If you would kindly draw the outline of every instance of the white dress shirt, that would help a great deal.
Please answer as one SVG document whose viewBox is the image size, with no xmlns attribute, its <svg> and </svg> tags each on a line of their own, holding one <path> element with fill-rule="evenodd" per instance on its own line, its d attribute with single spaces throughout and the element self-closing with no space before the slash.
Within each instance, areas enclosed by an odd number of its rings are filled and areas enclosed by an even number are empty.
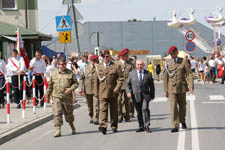
<svg viewBox="0 0 225 150">
<path fill-rule="evenodd" d="M 20 71 L 23 72 L 27 71 L 26 70 L 25 62 L 24 61 L 23 57 L 17 56 L 17 58 L 13 57 L 8 59 L 7 70 L 8 73 L 9 71 L 10 75 L 10 76 L 17 75 L 18 75 L 18 68 L 16 67 L 20 67 Z M 13 61 L 16 65 L 16 66 L 11 62 Z"/>
<path fill-rule="evenodd" d="M 4 61 L 4 60 L 0 59 L 0 71 L 5 77 L 7 73 L 6 67 L 6 65 Z"/>
<path fill-rule="evenodd" d="M 49 65 L 48 65 L 46 69 L 46 74 L 45 75 L 48 83 L 50 80 L 51 75 L 52 77 L 53 72 L 57 70 L 57 66 L 56 68 L 53 64 Z"/>
<path fill-rule="evenodd" d="M 34 74 L 45 74 L 46 70 L 46 64 L 43 59 L 38 60 L 35 58 L 33 58 L 30 63 L 30 68 L 32 68 L 33 75 Z"/>
<path fill-rule="evenodd" d="M 110 64 L 110 62 L 106 63 L 108 64 L 104 63 L 103 63 L 105 68 L 107 68 Z"/>
<path fill-rule="evenodd" d="M 215 67 L 216 65 L 216 61 L 212 59 L 210 59 L 208 63 L 209 65 L 209 67 Z"/>
<path fill-rule="evenodd" d="M 125 64 L 125 61 L 121 59 L 120 60 L 122 64 Z"/>
<path fill-rule="evenodd" d="M 69 61 L 66 66 L 67 69 L 72 70 L 72 63 L 73 62 Z"/>
</svg>

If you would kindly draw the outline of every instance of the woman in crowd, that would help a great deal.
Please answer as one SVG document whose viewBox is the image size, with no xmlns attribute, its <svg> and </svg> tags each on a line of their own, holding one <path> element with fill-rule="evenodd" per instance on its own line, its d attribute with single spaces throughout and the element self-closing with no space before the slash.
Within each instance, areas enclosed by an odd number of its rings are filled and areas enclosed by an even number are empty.
<svg viewBox="0 0 225 150">
<path fill-rule="evenodd" d="M 201 81 L 204 83 L 204 71 L 205 67 L 204 63 L 202 59 L 200 59 L 200 61 L 198 65 L 199 79 Z"/>
<path fill-rule="evenodd" d="M 157 78 L 158 82 L 160 80 L 160 76 L 161 68 L 160 62 L 157 62 L 156 67 L 155 71 L 156 69 Z"/>
<path fill-rule="evenodd" d="M 148 71 L 152 73 L 152 77 L 154 77 L 154 68 L 152 64 L 152 62 L 150 62 L 148 66 Z"/>
</svg>

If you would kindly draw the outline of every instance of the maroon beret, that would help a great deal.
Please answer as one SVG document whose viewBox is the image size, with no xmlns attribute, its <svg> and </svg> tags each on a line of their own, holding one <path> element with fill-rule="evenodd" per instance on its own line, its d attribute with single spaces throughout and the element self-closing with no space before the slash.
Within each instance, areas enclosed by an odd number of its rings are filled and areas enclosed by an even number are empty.
<svg viewBox="0 0 225 150">
<path fill-rule="evenodd" d="M 177 51 L 177 47 L 175 46 L 171 46 L 168 51 L 168 54 L 170 54 L 175 51 Z"/>
<path fill-rule="evenodd" d="M 91 61 L 93 61 L 97 59 L 98 59 L 98 55 L 92 55 L 90 58 Z"/>
<path fill-rule="evenodd" d="M 106 49 L 106 50 L 103 51 L 104 56 L 105 55 L 110 54 L 110 51 Z"/>
<path fill-rule="evenodd" d="M 119 56 L 121 56 L 126 55 L 129 51 L 130 50 L 126 48 L 122 50 L 119 54 Z"/>
<path fill-rule="evenodd" d="M 126 48 L 123 50 L 126 51 L 127 54 L 129 51 L 129 50 L 130 49 Z"/>
<path fill-rule="evenodd" d="M 102 58 L 103 57 L 106 55 L 110 55 L 110 51 L 107 49 L 105 49 L 101 54 Z"/>
</svg>

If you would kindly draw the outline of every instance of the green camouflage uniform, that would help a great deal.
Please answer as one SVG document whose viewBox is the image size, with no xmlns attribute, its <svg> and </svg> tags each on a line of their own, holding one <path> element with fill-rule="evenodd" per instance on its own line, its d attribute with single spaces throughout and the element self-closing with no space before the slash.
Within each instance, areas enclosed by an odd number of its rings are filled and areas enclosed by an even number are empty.
<svg viewBox="0 0 225 150">
<path fill-rule="evenodd" d="M 54 119 L 55 126 L 59 126 L 63 125 L 62 115 L 64 112 L 65 118 L 65 119 L 68 123 L 72 123 L 74 120 L 73 110 L 73 105 L 72 92 L 71 93 L 67 95 L 64 93 L 68 87 L 71 91 L 75 90 L 78 86 L 78 82 L 75 76 L 71 70 L 65 69 L 67 70 L 63 71 L 58 70 L 54 72 L 50 79 L 46 95 L 47 99 L 49 99 L 51 94 L 52 94 L 53 99 L 53 103 Z"/>
</svg>

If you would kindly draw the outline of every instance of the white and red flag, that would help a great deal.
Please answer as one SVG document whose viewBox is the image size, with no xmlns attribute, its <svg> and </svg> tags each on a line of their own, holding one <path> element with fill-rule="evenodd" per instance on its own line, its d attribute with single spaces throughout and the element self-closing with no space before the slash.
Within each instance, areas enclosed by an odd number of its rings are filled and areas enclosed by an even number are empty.
<svg viewBox="0 0 225 150">
<path fill-rule="evenodd" d="M 25 63 L 27 70 L 29 67 L 29 60 L 27 55 L 26 52 L 24 45 L 24 43 L 22 39 L 22 37 L 20 33 L 19 27 L 17 27 L 16 36 L 17 34 L 16 41 L 16 45 L 15 46 L 17 50 L 19 55 L 24 58 Z"/>
</svg>

